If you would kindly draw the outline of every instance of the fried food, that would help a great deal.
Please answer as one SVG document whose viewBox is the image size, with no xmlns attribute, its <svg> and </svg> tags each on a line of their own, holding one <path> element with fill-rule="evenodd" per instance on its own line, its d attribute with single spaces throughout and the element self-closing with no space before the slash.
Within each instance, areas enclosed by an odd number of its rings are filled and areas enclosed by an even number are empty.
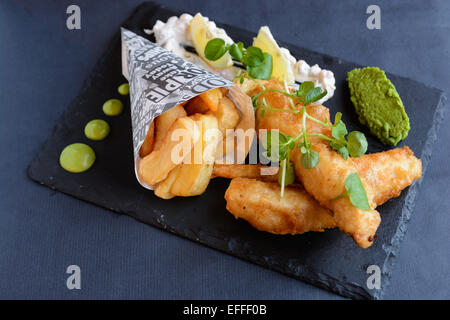
<svg viewBox="0 0 450 320">
<path fill-rule="evenodd" d="M 218 153 L 216 157 L 216 162 L 225 163 L 244 163 L 246 157 L 252 144 L 255 133 L 255 116 L 253 106 L 251 100 L 248 95 L 244 94 L 238 87 L 231 87 L 226 95 L 235 105 L 239 110 L 240 119 L 232 134 L 227 135 L 220 143 L 218 149 Z"/>
<path fill-rule="evenodd" d="M 374 197 L 373 201 L 378 206 L 384 203 L 391 198 L 399 196 L 402 190 L 411 185 L 416 180 L 420 180 L 422 173 L 422 164 L 420 159 L 416 158 L 410 148 L 406 146 L 399 148 L 383 152 L 365 155 L 359 158 L 352 159 L 357 169 L 359 176 L 372 188 Z"/>
<path fill-rule="evenodd" d="M 203 100 L 205 104 L 209 107 L 210 110 L 215 111 L 216 111 L 219 104 L 219 102 L 223 97 L 223 90 L 220 88 L 214 88 L 216 89 L 211 89 L 199 95 L 198 97 Z"/>
<path fill-rule="evenodd" d="M 170 192 L 171 189 L 177 178 L 181 165 L 179 165 L 173 169 L 164 180 L 156 185 L 154 189 L 154 194 L 160 198 L 168 200 L 174 198 L 175 196 L 174 194 Z"/>
<path fill-rule="evenodd" d="M 220 88 L 215 88 L 202 93 L 192 99 L 187 103 L 185 107 L 188 115 L 192 115 L 198 113 L 205 113 L 209 111 L 216 111 L 219 104 L 220 99 L 222 99 L 224 95 L 224 91 Z"/>
<path fill-rule="evenodd" d="M 365 179 L 361 179 L 365 188 L 368 197 L 371 210 L 365 211 L 353 206 L 347 196 L 334 201 L 330 201 L 345 192 L 345 181 L 349 174 L 357 171 L 356 165 L 353 164 L 352 159 L 346 160 L 319 139 L 309 139 L 313 144 L 313 149 L 319 153 L 320 161 L 314 169 L 305 169 L 300 163 L 301 151 L 297 148 L 292 151 L 292 159 L 294 163 L 296 176 L 303 184 L 306 190 L 310 194 L 323 206 L 333 211 L 337 226 L 345 233 L 351 235 L 357 244 L 364 248 L 369 247 L 372 243 L 381 220 L 379 213 L 375 210 L 376 204 L 374 200 L 374 194 L 372 189 Z M 300 116 L 292 113 L 275 111 L 267 111 L 263 118 L 261 109 L 259 109 L 256 117 L 258 129 L 272 130 L 277 129 L 290 136 L 296 136 L 303 128 Z M 273 108 L 287 109 L 292 107 L 288 98 L 277 92 L 267 92 L 260 99 L 265 98 L 267 104 Z M 306 110 L 311 116 L 319 120 L 329 122 L 329 112 L 326 107 L 309 105 Z M 327 136 L 331 135 L 330 129 L 308 119 L 305 124 L 309 133 L 320 133 Z M 268 88 L 283 89 L 280 83 L 269 81 L 264 85 Z"/>
<path fill-rule="evenodd" d="M 259 164 L 255 165 L 245 164 L 215 164 L 213 170 L 213 177 L 219 177 L 233 179 L 239 177 L 245 178 L 256 179 L 266 181 L 270 181 L 274 182 L 278 181 L 278 167 L 274 167 L 264 166 Z"/>
<path fill-rule="evenodd" d="M 227 134 L 227 130 L 236 128 L 237 124 L 239 123 L 240 117 L 239 113 L 236 108 L 233 102 L 227 97 L 222 97 L 219 101 L 216 111 L 213 111 L 212 114 L 216 117 L 218 121 L 219 129 L 221 132 L 223 137 L 225 138 Z"/>
<path fill-rule="evenodd" d="M 187 157 L 189 156 L 195 144 L 198 144 L 201 139 L 200 130 L 194 120 L 188 117 L 183 117 L 176 120 L 166 134 L 160 147 L 141 159 L 138 165 L 138 173 L 141 179 L 146 183 L 151 186 L 164 180 L 171 171 Z"/>
<path fill-rule="evenodd" d="M 202 113 L 200 114 L 206 113 L 210 110 L 209 106 L 205 103 L 203 99 L 200 98 L 200 96 L 197 96 L 193 98 L 185 105 L 185 109 L 188 115 L 193 115 L 197 113 Z"/>
<path fill-rule="evenodd" d="M 246 78 L 244 78 L 241 82 L 241 79 L 239 78 L 234 81 L 235 85 L 239 87 L 245 94 L 251 97 L 255 95 L 258 91 L 261 88 L 259 84 L 266 86 L 264 85 L 266 85 L 268 81 L 259 79 L 257 84 L 255 81 L 253 81 Z"/>
<path fill-rule="evenodd" d="M 155 135 L 154 150 L 158 149 L 161 145 L 163 140 L 173 123 L 179 118 L 185 117 L 188 115 L 182 105 L 176 105 L 176 106 L 159 115 L 155 120 Z"/>
<path fill-rule="evenodd" d="M 225 198 L 227 202 L 226 208 L 230 212 L 237 218 L 241 218 L 248 221 L 252 226 L 259 230 L 277 234 L 299 234 L 310 231 L 323 231 L 327 228 L 334 228 L 335 224 L 334 220 L 329 210 L 323 208 L 299 186 L 290 186 L 285 189 L 285 193 L 283 198 L 280 197 L 280 186 L 276 183 L 259 181 L 254 179 L 240 178 L 235 178 L 231 182 L 225 194 Z"/>
<path fill-rule="evenodd" d="M 220 134 L 218 130 L 218 126 L 217 119 L 211 115 L 196 114 L 191 118 L 198 122 L 201 129 L 201 146 L 195 148 L 191 154 L 190 163 L 184 163 L 180 165 L 180 168 L 177 172 L 170 189 L 170 193 L 176 196 L 193 196 L 203 194 L 209 183 L 212 174 L 215 156 Z M 169 178 L 171 178 L 169 173 Z"/>
<path fill-rule="evenodd" d="M 155 121 L 152 121 L 147 132 L 146 138 L 145 138 L 143 143 L 140 148 L 139 153 L 140 157 L 142 158 L 149 154 L 153 151 L 155 142 L 155 134 L 154 125 Z"/>
<path fill-rule="evenodd" d="M 301 164 L 300 159 L 301 153 L 299 149 L 293 150 L 294 167 L 297 178 L 302 182 L 306 190 L 323 206 L 333 211 L 336 223 L 340 230 L 347 234 L 351 235 L 357 244 L 362 248 L 366 248 L 372 245 L 375 238 L 376 231 L 381 221 L 380 215 L 375 209 L 374 195 L 373 190 L 363 177 L 361 177 L 368 199 L 371 210 L 362 210 L 352 205 L 348 197 L 343 197 L 334 201 L 330 201 L 345 192 L 345 180 L 351 174 L 358 171 L 351 158 L 346 160 L 339 154 L 323 143 L 316 143 L 312 148 L 320 154 L 320 160 L 315 168 L 309 169 L 304 168 Z"/>
<path fill-rule="evenodd" d="M 283 112 L 275 110 L 266 110 L 264 113 L 262 109 L 258 109 L 256 113 L 256 128 L 260 139 L 262 139 L 265 132 L 273 130 L 279 130 L 285 134 L 295 138 L 302 130 L 301 115 L 287 112 Z M 292 106 L 289 98 L 278 92 L 267 92 L 258 99 L 258 103 L 262 105 L 262 99 L 264 98 L 268 106 L 272 108 L 287 110 L 295 109 L 300 110 L 302 106 Z M 321 105 L 308 105 L 306 108 L 308 114 L 315 118 L 329 123 L 330 119 L 329 109 Z M 329 128 L 325 128 L 321 125 L 314 122 L 308 119 L 306 122 L 308 133 L 321 133 L 328 136 L 332 133 Z M 265 87 L 273 89 L 284 90 L 284 88 L 278 81 L 270 80 L 265 83 Z M 262 88 L 258 86 L 250 90 L 250 94 L 254 95 L 260 92 Z M 311 138 L 311 143 L 319 139 L 316 138 Z"/>
</svg>

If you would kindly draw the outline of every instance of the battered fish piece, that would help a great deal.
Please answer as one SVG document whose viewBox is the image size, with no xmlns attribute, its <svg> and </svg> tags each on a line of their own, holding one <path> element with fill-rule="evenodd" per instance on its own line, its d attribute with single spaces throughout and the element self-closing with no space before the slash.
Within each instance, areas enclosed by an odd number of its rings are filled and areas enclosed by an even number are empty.
<svg viewBox="0 0 450 320">
<path fill-rule="evenodd" d="M 352 173 L 357 172 L 356 166 L 351 158 L 346 160 L 339 154 L 323 143 L 314 144 L 312 148 L 320 154 L 320 160 L 316 167 L 310 169 L 306 169 L 302 166 L 300 161 L 301 153 L 299 149 L 293 150 L 294 167 L 297 178 L 302 182 L 306 190 L 323 206 L 333 211 L 336 224 L 340 230 L 347 234 L 352 236 L 355 241 L 360 247 L 365 248 L 371 246 L 375 237 L 376 231 L 381 221 L 380 215 L 375 209 L 376 205 L 374 201 L 374 196 L 373 191 L 369 184 L 362 177 L 361 179 L 369 201 L 370 210 L 362 210 L 352 205 L 348 197 L 344 197 L 334 201 L 330 201 L 345 192 L 345 179 Z"/>
<path fill-rule="evenodd" d="M 297 136 L 302 129 L 301 114 L 296 114 L 285 112 L 268 110 L 263 114 L 263 109 L 258 109 L 256 113 L 256 129 L 261 140 L 264 134 L 264 130 L 268 131 L 275 130 L 279 130 L 285 134 L 293 137 Z M 293 108 L 289 98 L 282 94 L 277 92 L 266 92 L 258 100 L 258 104 L 262 104 L 263 97 L 269 107 L 287 110 L 292 110 Z M 317 119 L 324 121 L 330 122 L 330 118 L 329 109 L 321 105 L 308 105 L 306 108 L 308 114 Z M 331 130 L 320 125 L 308 119 L 306 121 L 306 125 L 309 133 L 321 133 L 327 135 L 331 135 Z M 265 83 L 265 87 L 274 89 L 285 90 L 283 86 L 278 81 L 270 80 Z M 253 89 L 250 94 L 255 95 L 263 90 L 258 86 Z M 294 108 L 300 110 L 302 106 L 297 104 Z M 318 138 L 310 138 L 311 142 L 318 141 Z"/>
<path fill-rule="evenodd" d="M 357 169 L 359 176 L 372 188 L 374 197 L 373 201 L 377 207 L 390 199 L 399 196 L 403 189 L 411 185 L 415 180 L 419 180 L 422 175 L 422 163 L 420 159 L 416 158 L 409 147 L 405 146 L 402 148 L 398 148 L 383 152 L 365 155 L 359 158 L 354 158 L 353 161 Z"/>
<path fill-rule="evenodd" d="M 310 139 L 313 144 L 313 148 L 320 154 L 319 164 L 314 169 L 304 169 L 300 161 L 301 153 L 298 148 L 293 150 L 291 159 L 293 160 L 297 179 L 303 183 L 305 190 L 317 200 L 321 206 L 329 209 L 333 212 L 336 225 L 345 233 L 352 236 L 356 243 L 362 248 L 366 248 L 372 245 L 378 227 L 381 221 L 380 215 L 375 209 L 376 205 L 370 184 L 361 179 L 365 188 L 368 197 L 371 210 L 365 211 L 353 206 L 347 196 L 334 201 L 329 201 L 345 192 L 345 181 L 349 174 L 358 171 L 351 159 L 346 160 L 327 145 L 320 138 Z M 287 135 L 295 136 L 302 131 L 301 115 L 291 113 L 275 111 L 268 111 L 262 117 L 262 109 L 257 111 L 257 129 L 265 129 L 270 130 L 277 129 Z M 292 108 L 288 98 L 278 92 L 267 92 L 263 96 L 270 107 L 283 109 Z M 329 109 L 323 106 L 308 105 L 307 112 L 313 117 L 322 121 L 326 119 L 329 123 Z M 331 135 L 330 129 L 307 119 L 306 126 L 309 133 L 320 133 L 327 136 Z M 282 85 L 274 81 L 269 81 L 264 85 L 269 88 L 283 89 Z"/>
<path fill-rule="evenodd" d="M 230 212 L 237 218 L 241 218 L 247 221 L 258 230 L 269 232 L 275 234 L 301 234 L 310 231 L 323 231 L 327 228 L 334 228 L 336 225 L 330 211 L 322 207 L 299 186 L 290 186 L 285 188 L 284 198 L 280 198 L 280 187 L 277 183 L 269 182 L 264 182 L 253 179 L 241 178 L 235 178 L 231 182 L 225 194 L 225 198 L 227 202 L 226 208 Z"/>
<path fill-rule="evenodd" d="M 278 182 L 278 167 L 272 167 L 264 166 L 259 164 L 255 165 L 245 164 L 215 164 L 213 170 L 213 177 L 219 177 L 233 179 L 239 177 L 256 179 L 265 181 Z M 262 174 L 262 170 L 269 174 Z"/>
<path fill-rule="evenodd" d="M 325 141 L 319 138 L 311 138 L 310 141 L 313 145 L 313 149 L 319 153 L 320 159 L 319 163 L 314 169 L 304 169 L 300 161 L 301 153 L 299 149 L 294 149 L 290 155 L 294 165 L 297 179 L 303 183 L 305 190 L 317 200 L 320 205 L 329 209 L 333 212 L 336 225 L 345 233 L 351 236 L 360 247 L 366 248 L 372 245 L 376 231 L 381 221 L 380 215 L 375 209 L 378 205 L 383 203 L 391 197 L 399 195 L 401 191 L 421 176 L 421 163 L 407 147 L 402 149 L 364 156 L 358 159 L 350 158 L 346 160 L 329 146 Z M 256 129 L 264 129 L 268 131 L 276 129 L 287 135 L 296 136 L 302 131 L 301 114 L 297 114 L 277 111 L 267 111 L 262 117 L 262 110 L 258 108 Z M 331 202 L 345 191 L 345 181 L 349 174 L 357 172 L 360 177 L 366 192 L 371 210 L 362 210 L 353 206 L 347 196 Z M 286 109 L 292 108 L 288 98 L 277 92 L 268 92 L 263 95 L 268 105 L 273 108 Z M 317 119 L 322 121 L 330 119 L 328 107 L 310 105 L 306 107 L 308 114 Z M 308 133 L 319 133 L 331 137 L 331 129 L 306 119 L 306 125 Z M 264 84 L 266 88 L 283 89 L 283 86 L 275 81 L 269 81 Z M 261 87 L 255 87 L 248 91 L 253 95 L 261 91 Z M 259 133 L 260 139 L 263 134 Z"/>
</svg>

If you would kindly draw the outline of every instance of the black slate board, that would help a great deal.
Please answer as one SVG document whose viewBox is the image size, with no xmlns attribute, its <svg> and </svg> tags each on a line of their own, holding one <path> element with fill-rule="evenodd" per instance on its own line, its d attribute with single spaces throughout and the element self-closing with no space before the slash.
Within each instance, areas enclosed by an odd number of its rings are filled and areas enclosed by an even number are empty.
<svg viewBox="0 0 450 320">
<path fill-rule="evenodd" d="M 118 32 L 86 82 L 81 92 L 58 121 L 52 134 L 30 165 L 28 171 L 30 178 L 51 188 L 120 213 L 130 215 L 138 220 L 192 240 L 350 298 L 380 298 L 389 281 L 392 265 L 405 231 L 420 183 L 416 183 L 402 193 L 400 197 L 391 200 L 379 208 L 382 218 L 377 239 L 372 247 L 364 250 L 356 246 L 351 238 L 347 237 L 337 230 L 330 230 L 323 233 L 311 233 L 299 236 L 277 236 L 255 230 L 245 221 L 235 219 L 225 208 L 224 193 L 230 181 L 219 179 L 212 180 L 206 193 L 199 197 L 177 198 L 167 201 L 161 200 L 139 185 L 134 175 L 130 115 L 128 98 L 119 96 L 116 87 L 125 81 L 121 75 L 120 52 L 120 36 Z M 407 138 L 398 146 L 408 145 L 422 161 L 425 172 L 443 115 L 445 96 L 443 92 L 406 78 L 388 74 L 402 98 L 410 118 L 412 130 Z M 347 72 L 359 65 L 282 42 L 295 56 L 335 72 L 337 89 L 333 98 L 326 103 L 333 114 L 338 111 L 343 112 L 345 122 L 350 130 L 364 131 L 368 137 L 370 154 L 387 148 L 369 135 L 365 127 L 359 124 L 351 103 L 345 78 Z M 58 164 L 59 155 L 64 146 L 74 142 L 83 142 L 92 146 L 98 158 L 92 169 L 82 174 L 72 174 L 65 171 Z M 123 26 L 144 36 L 143 28 L 151 28 L 157 19 L 165 21 L 169 17 L 181 13 L 152 3 L 145 3 L 137 8 Z M 95 118 L 105 118 L 113 128 L 107 140 L 97 142 L 88 140 L 83 133 L 84 124 Z M 105 117 L 101 108 L 104 101 L 114 97 L 121 99 L 125 105 L 125 111 L 120 117 Z M 370 290 L 366 287 L 367 275 L 366 270 L 369 265 L 378 265 L 382 271 L 382 290 Z M 254 33 L 221 24 L 233 39 L 251 43 Z"/>
</svg>

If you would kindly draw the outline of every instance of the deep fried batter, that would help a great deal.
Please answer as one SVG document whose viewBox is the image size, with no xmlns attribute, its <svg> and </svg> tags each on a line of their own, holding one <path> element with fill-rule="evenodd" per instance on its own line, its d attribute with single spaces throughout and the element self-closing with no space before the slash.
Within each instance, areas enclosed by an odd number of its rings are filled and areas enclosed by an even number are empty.
<svg viewBox="0 0 450 320">
<path fill-rule="evenodd" d="M 248 221 L 252 226 L 259 230 L 277 234 L 299 234 L 310 231 L 322 231 L 327 228 L 335 228 L 335 223 L 330 211 L 322 207 L 310 196 L 304 190 L 301 186 L 290 186 L 285 188 L 284 198 L 280 198 L 280 186 L 276 183 L 259 181 L 254 179 L 240 178 L 236 178 L 231 181 L 230 185 L 225 194 L 225 198 L 227 202 L 227 210 L 231 212 L 236 218 L 241 218 Z"/>
<path fill-rule="evenodd" d="M 278 181 L 278 167 L 271 167 L 265 166 L 258 164 L 254 165 L 246 164 L 215 164 L 213 170 L 213 176 L 231 179 L 239 177 L 257 179 L 259 180 L 275 182 Z M 262 174 L 262 170 L 266 171 L 267 174 Z"/>
<path fill-rule="evenodd" d="M 416 158 L 409 147 L 405 146 L 402 148 L 398 148 L 383 152 L 365 155 L 359 158 L 354 158 L 353 161 L 356 166 L 359 176 L 372 188 L 374 197 L 373 201 L 378 206 L 384 203 L 394 197 L 398 197 L 403 189 L 411 185 L 416 180 L 420 180 L 422 173 L 422 164 L 420 159 Z"/>
<path fill-rule="evenodd" d="M 414 156 L 408 147 L 365 156 L 355 159 L 350 158 L 346 160 L 340 155 L 329 147 L 328 142 L 317 137 L 312 137 L 308 140 L 313 143 L 313 149 L 319 153 L 320 161 L 314 169 L 305 169 L 300 163 L 301 151 L 297 148 L 292 151 L 291 158 L 294 164 L 296 176 L 303 184 L 307 192 L 311 195 L 323 206 L 333 211 L 336 224 L 346 234 L 351 235 L 357 244 L 364 248 L 369 247 L 372 243 L 381 220 L 380 216 L 375 208 L 392 197 L 399 195 L 401 191 L 421 176 L 421 161 Z M 264 114 L 261 108 L 257 110 L 256 123 L 257 129 L 276 130 L 295 138 L 302 130 L 301 111 L 297 114 L 273 110 L 266 110 Z M 371 210 L 362 210 L 352 205 L 348 197 L 344 197 L 337 200 L 330 201 L 345 192 L 345 179 L 353 172 L 358 172 L 365 189 Z M 279 92 L 268 92 L 258 99 L 260 105 L 264 97 L 268 107 L 286 110 L 299 110 L 300 106 L 293 107 L 288 98 Z M 329 109 L 323 106 L 308 105 L 306 108 L 309 115 L 316 119 L 330 123 Z M 308 119 L 306 125 L 307 133 L 319 133 L 326 136 L 331 137 L 331 129 Z M 266 81 L 264 87 L 284 90 L 283 86 L 275 81 Z M 248 95 L 255 95 L 263 89 L 258 86 L 248 86 Z M 260 132 L 258 137 L 263 138 Z"/>
</svg>

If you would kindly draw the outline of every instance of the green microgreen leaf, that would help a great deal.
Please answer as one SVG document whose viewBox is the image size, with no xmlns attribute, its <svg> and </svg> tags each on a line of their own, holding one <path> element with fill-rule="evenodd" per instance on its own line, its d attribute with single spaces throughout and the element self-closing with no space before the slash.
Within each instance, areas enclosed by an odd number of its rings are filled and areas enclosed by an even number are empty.
<svg viewBox="0 0 450 320">
<path fill-rule="evenodd" d="M 304 168 L 309 169 L 314 168 L 318 163 L 320 159 L 319 153 L 317 151 L 313 150 L 308 150 L 304 153 L 303 153 L 300 159 L 301 163 Z"/>
<path fill-rule="evenodd" d="M 247 70 L 250 76 L 254 78 L 266 80 L 269 80 L 271 76 L 273 68 L 273 63 L 271 54 L 265 53 L 264 52 L 263 57 L 264 57 L 261 63 L 255 66 L 247 65 Z"/>
<path fill-rule="evenodd" d="M 306 100 L 304 99 L 307 93 L 314 88 L 314 83 L 311 81 L 306 81 L 302 83 L 301 83 L 298 90 L 297 89 L 296 94 L 297 96 L 302 98 L 302 101 Z"/>
<path fill-rule="evenodd" d="M 264 59 L 262 63 L 256 66 L 253 66 L 247 65 L 247 70 L 249 75 L 254 78 L 258 79 L 269 80 L 272 73 L 273 65 L 272 61 L 272 57 L 269 53 L 264 53 Z"/>
<path fill-rule="evenodd" d="M 327 93 L 327 91 L 326 90 L 322 91 L 322 88 L 318 87 L 316 87 L 307 92 L 307 93 L 304 99 L 304 104 L 307 105 L 308 105 L 319 100 L 324 97 Z"/>
<path fill-rule="evenodd" d="M 241 42 L 236 43 L 238 44 L 233 43 L 229 48 L 229 52 L 233 59 L 240 61 L 243 59 L 244 50 L 243 49 L 243 43 Z"/>
<path fill-rule="evenodd" d="M 352 205 L 362 210 L 369 210 L 371 209 L 369 204 L 367 195 L 361 180 L 357 173 L 351 173 L 346 179 L 345 183 L 345 187 L 346 191 L 337 197 L 330 201 L 334 201 L 343 197 L 348 196 L 350 201 Z"/>
<path fill-rule="evenodd" d="M 330 147 L 336 151 L 346 160 L 348 159 L 349 155 L 349 153 L 347 147 L 343 144 L 334 142 L 330 142 Z"/>
<path fill-rule="evenodd" d="M 204 50 L 204 54 L 207 59 L 213 61 L 215 61 L 219 59 L 227 52 L 228 48 L 224 40 L 220 38 L 214 38 L 208 42 Z"/>
<path fill-rule="evenodd" d="M 347 146 L 350 156 L 355 158 L 364 155 L 366 152 L 368 147 L 368 143 L 366 138 L 364 134 L 358 131 L 351 131 L 347 138 Z"/>
<path fill-rule="evenodd" d="M 291 162 L 286 159 L 280 163 L 280 167 L 278 177 L 278 181 L 280 186 L 284 187 L 294 183 L 295 179 L 295 175 L 294 168 Z M 284 178 L 283 180 L 283 176 L 284 174 Z"/>
<path fill-rule="evenodd" d="M 350 201 L 354 206 L 359 208 L 363 210 L 369 210 L 371 209 L 368 202 L 368 198 L 365 190 L 361 180 L 357 173 L 351 173 L 347 178 L 345 183 L 345 187 L 348 193 Z"/>
<path fill-rule="evenodd" d="M 259 48 L 253 46 L 249 46 L 245 51 L 245 53 L 242 59 L 243 63 L 248 66 L 255 67 L 263 63 L 265 58 L 263 51 Z"/>
<path fill-rule="evenodd" d="M 345 136 L 348 132 L 345 125 L 337 114 L 336 116 L 338 117 L 339 121 L 334 123 L 334 124 L 332 127 L 332 137 L 341 142 L 345 143 Z"/>
<path fill-rule="evenodd" d="M 289 142 L 290 137 L 285 135 L 277 130 L 273 130 L 266 133 L 263 138 L 262 141 L 263 146 L 266 150 L 265 156 L 273 161 L 280 161 L 286 159 L 288 155 L 287 147 Z"/>
</svg>

